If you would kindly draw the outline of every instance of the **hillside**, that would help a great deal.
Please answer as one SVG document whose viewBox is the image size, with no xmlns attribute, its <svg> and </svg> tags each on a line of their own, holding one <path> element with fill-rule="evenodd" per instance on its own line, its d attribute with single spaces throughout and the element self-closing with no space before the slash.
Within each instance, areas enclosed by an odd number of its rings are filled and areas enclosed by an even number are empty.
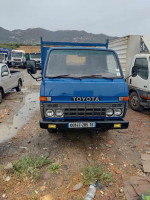
<svg viewBox="0 0 150 200">
<path fill-rule="evenodd" d="M 44 40 L 52 41 L 67 42 L 94 42 L 92 43 L 101 42 L 105 42 L 106 39 L 112 40 L 117 38 L 118 37 L 113 37 L 102 34 L 96 34 L 88 33 L 84 31 L 71 30 L 57 31 L 51 31 L 44 29 L 40 28 L 36 28 L 24 30 L 17 29 L 17 30 L 10 31 L 0 27 L 0 43 L 13 43 L 32 44 L 39 44 L 40 42 L 40 37 L 42 36 Z"/>
</svg>

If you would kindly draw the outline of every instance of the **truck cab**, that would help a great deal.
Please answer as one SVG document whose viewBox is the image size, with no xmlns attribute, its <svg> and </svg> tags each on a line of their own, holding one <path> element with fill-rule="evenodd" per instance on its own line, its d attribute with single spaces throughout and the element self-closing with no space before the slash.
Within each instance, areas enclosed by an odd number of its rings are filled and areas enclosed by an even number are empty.
<svg viewBox="0 0 150 200">
<path fill-rule="evenodd" d="M 25 51 L 23 50 L 12 50 L 12 54 L 11 58 L 12 56 L 11 63 L 12 67 L 19 67 L 26 68 L 26 60 Z"/>
<path fill-rule="evenodd" d="M 1 52 L 0 53 L 0 63 L 7 63 L 8 61 L 7 53 Z"/>
<path fill-rule="evenodd" d="M 39 69 L 41 69 L 41 53 L 39 52 L 32 52 L 29 54 L 30 60 L 34 60 L 36 64 L 36 68 Z"/>
<path fill-rule="evenodd" d="M 134 56 L 131 67 L 130 74 L 130 75 L 136 71 L 136 75 L 133 77 L 129 77 L 128 83 L 129 87 L 129 95 L 130 93 L 129 103 L 132 109 L 137 111 L 141 111 L 144 107 L 149 107 L 150 109 L 150 54 L 148 53 L 141 53 L 143 54 L 138 54 Z"/>
<path fill-rule="evenodd" d="M 40 91 L 40 106 L 42 119 L 40 122 L 40 127 L 49 130 L 80 128 L 111 129 L 123 129 L 128 128 L 128 121 L 124 121 L 123 119 L 126 113 L 128 101 L 128 86 L 124 79 L 122 70 L 116 53 L 112 50 L 107 49 L 108 45 L 108 41 L 106 44 L 65 43 L 55 42 L 57 43 L 43 41 L 41 40 L 42 70 L 42 79 Z M 29 73 L 32 74 L 36 73 L 35 67 L 35 63 L 28 63 L 27 68 Z M 47 47 L 48 45 L 59 46 L 60 47 Z M 104 47 L 106 48 L 99 48 Z"/>
<path fill-rule="evenodd" d="M 4 63 L 9 65 L 7 66 L 10 66 L 11 57 L 11 53 L 12 49 L 2 48 L 0 48 L 0 63 Z"/>
</svg>

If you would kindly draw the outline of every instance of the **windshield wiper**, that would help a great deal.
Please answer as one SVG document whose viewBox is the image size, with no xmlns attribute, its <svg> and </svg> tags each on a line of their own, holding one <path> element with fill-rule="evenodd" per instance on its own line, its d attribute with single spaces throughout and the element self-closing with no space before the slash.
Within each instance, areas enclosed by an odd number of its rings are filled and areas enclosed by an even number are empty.
<svg viewBox="0 0 150 200">
<path fill-rule="evenodd" d="M 95 78 L 99 78 L 100 77 L 106 79 L 112 79 L 113 81 L 114 77 L 108 77 L 110 76 L 106 77 L 108 76 L 104 76 L 100 74 L 94 74 L 92 75 L 85 75 L 78 77 L 81 78 L 89 78 L 87 77 L 91 78 L 94 77 Z"/>
<path fill-rule="evenodd" d="M 65 75 L 58 75 L 50 77 L 46 77 L 49 78 L 62 78 L 66 77 L 71 78 L 80 79 L 80 77 L 75 77 L 71 75 L 67 74 L 63 74 Z"/>
</svg>

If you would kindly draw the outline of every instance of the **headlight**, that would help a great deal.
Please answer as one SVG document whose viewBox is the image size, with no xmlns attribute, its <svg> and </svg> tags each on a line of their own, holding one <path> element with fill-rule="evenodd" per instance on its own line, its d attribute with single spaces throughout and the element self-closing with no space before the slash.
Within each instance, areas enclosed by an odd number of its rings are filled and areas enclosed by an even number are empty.
<svg viewBox="0 0 150 200">
<path fill-rule="evenodd" d="M 120 116 L 122 114 L 122 110 L 120 109 L 115 109 L 115 112 L 114 112 L 116 116 Z"/>
<path fill-rule="evenodd" d="M 55 113 L 57 117 L 62 117 L 63 115 L 63 111 L 61 110 L 56 110 Z"/>
<path fill-rule="evenodd" d="M 54 111 L 52 110 L 47 110 L 45 113 L 46 117 L 52 117 L 54 115 Z"/>
<path fill-rule="evenodd" d="M 106 112 L 106 116 L 112 116 L 114 113 L 113 109 L 107 109 Z"/>
</svg>

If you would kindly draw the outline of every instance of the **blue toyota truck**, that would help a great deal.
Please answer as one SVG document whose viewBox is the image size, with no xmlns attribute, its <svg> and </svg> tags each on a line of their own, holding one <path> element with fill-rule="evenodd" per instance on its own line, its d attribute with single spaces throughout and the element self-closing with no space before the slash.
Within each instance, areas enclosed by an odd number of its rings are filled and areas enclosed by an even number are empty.
<svg viewBox="0 0 150 200">
<path fill-rule="evenodd" d="M 40 103 L 40 107 L 42 119 L 40 122 L 40 127 L 44 129 L 53 130 L 92 128 L 100 129 L 104 130 L 109 129 L 127 129 L 129 122 L 124 120 L 123 119 L 126 113 L 128 102 L 128 87 L 125 81 L 119 60 L 115 51 L 108 49 L 108 40 L 105 44 L 93 43 L 95 44 L 87 43 L 76 43 L 54 42 L 43 41 L 41 37 L 41 63 L 42 61 L 41 72 Z M 27 69 L 29 74 L 34 78 L 33 74 L 36 73 L 35 61 L 27 61 Z M 35 79 L 40 80 L 40 77 Z"/>
</svg>

